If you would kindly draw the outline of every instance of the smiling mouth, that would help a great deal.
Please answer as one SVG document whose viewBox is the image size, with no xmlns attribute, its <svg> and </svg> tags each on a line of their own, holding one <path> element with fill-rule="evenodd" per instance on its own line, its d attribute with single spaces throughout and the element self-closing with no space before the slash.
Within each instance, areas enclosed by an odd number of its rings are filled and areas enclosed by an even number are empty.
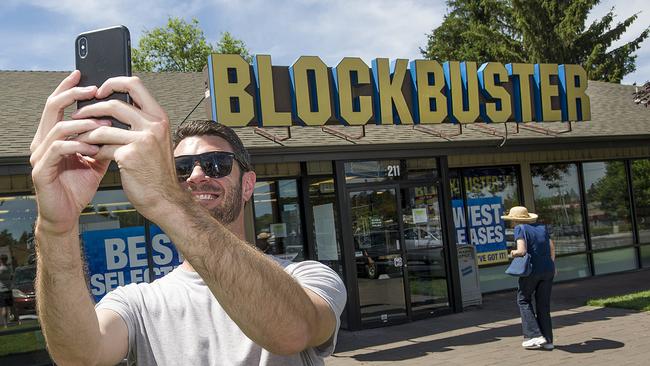
<svg viewBox="0 0 650 366">
<path fill-rule="evenodd" d="M 196 199 L 200 201 L 209 200 L 215 200 L 219 198 L 219 195 L 215 194 L 202 193 L 200 194 L 194 194 L 195 199 Z"/>
</svg>

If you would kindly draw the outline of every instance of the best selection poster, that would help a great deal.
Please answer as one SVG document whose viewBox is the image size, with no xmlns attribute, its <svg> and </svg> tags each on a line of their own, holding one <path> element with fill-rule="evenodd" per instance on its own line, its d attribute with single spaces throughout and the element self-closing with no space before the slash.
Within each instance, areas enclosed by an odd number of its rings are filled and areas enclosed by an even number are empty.
<svg viewBox="0 0 650 366">
<path fill-rule="evenodd" d="M 492 197 L 474 198 L 467 200 L 467 217 L 463 211 L 463 203 L 462 199 L 458 199 L 452 200 L 452 207 L 458 245 L 463 245 L 470 244 L 476 247 L 478 265 L 503 262 L 507 262 L 507 247 L 504 223 L 500 216 L 504 212 L 502 198 L 497 196 Z M 468 226 L 466 220 L 469 220 L 469 230 L 465 230 Z M 467 237 L 469 231 L 470 241 Z"/>
<path fill-rule="evenodd" d="M 149 271 L 147 259 L 144 226 L 88 231 L 81 233 L 87 265 L 90 284 L 90 289 L 95 301 L 99 301 L 105 294 L 118 287 L 134 282 L 147 282 L 149 278 Z M 152 225 L 150 229 L 152 248 L 154 278 L 159 278 L 170 272 L 181 263 L 182 259 L 169 238 L 159 227 Z"/>
</svg>

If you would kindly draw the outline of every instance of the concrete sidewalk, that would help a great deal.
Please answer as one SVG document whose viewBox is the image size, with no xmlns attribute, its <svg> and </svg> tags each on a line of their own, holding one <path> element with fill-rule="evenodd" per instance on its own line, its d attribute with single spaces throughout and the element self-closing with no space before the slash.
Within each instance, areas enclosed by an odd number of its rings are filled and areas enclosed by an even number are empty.
<svg viewBox="0 0 650 366">
<path fill-rule="evenodd" d="M 552 351 L 536 350 L 526 350 L 522 348 L 521 324 L 514 290 L 507 292 L 484 296 L 482 306 L 470 308 L 464 312 L 395 326 L 354 332 L 340 331 L 336 354 L 326 360 L 326 366 L 371 365 L 512 365 L 538 364 L 546 366 L 557 365 L 650 365 L 650 313 L 619 309 L 585 306 L 587 299 L 623 294 L 650 289 L 650 269 L 633 272 L 604 276 L 554 285 L 552 300 L 553 325 L 556 349 Z"/>
</svg>

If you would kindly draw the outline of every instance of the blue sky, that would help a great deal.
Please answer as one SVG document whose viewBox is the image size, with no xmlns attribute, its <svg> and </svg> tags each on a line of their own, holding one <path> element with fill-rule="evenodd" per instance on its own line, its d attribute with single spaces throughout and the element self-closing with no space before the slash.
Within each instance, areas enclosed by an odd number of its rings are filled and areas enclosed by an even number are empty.
<svg viewBox="0 0 650 366">
<path fill-rule="evenodd" d="M 300 55 L 318 55 L 330 66 L 335 65 L 343 56 L 359 56 L 367 62 L 376 57 L 420 59 L 419 47 L 426 46 L 426 34 L 441 23 L 447 8 L 444 0 L 265 0 L 196 0 L 192 1 L 150 0 L 76 1 L 70 0 L 3 0 L 0 5 L 0 70 L 72 70 L 74 65 L 74 39 L 80 32 L 123 23 L 129 28 L 135 46 L 143 30 L 165 25 L 168 15 L 189 19 L 197 17 L 209 41 L 215 44 L 225 30 L 245 41 L 252 54 L 271 54 L 274 65 L 290 65 Z M 643 12 L 618 44 L 633 39 L 650 23 L 650 2 L 646 0 L 602 1 L 590 14 L 588 23 L 601 16 L 614 6 L 618 22 L 637 12 Z M 646 41 L 637 53 L 637 71 L 627 76 L 623 82 L 628 84 L 650 80 L 650 41 Z"/>
</svg>

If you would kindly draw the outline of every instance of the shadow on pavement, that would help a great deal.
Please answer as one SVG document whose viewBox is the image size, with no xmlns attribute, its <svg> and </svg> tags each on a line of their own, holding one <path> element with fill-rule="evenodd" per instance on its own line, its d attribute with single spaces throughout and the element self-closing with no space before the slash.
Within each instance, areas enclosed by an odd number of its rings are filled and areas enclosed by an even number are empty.
<svg viewBox="0 0 650 366">
<path fill-rule="evenodd" d="M 613 340 L 601 338 L 591 338 L 593 339 L 584 342 L 567 345 L 556 345 L 555 348 L 569 353 L 574 353 L 578 354 L 591 353 L 602 350 L 622 348 L 626 345 L 624 343 Z"/>
<path fill-rule="evenodd" d="M 493 324 L 488 327 L 483 328 L 463 334 L 430 341 L 418 341 L 411 339 L 416 337 L 405 338 L 400 341 L 412 342 L 411 344 L 393 348 L 381 350 L 374 352 L 350 356 L 356 360 L 367 362 L 392 361 L 401 361 L 421 357 L 430 353 L 451 351 L 453 347 L 477 345 L 500 341 L 504 337 L 516 337 L 521 335 L 521 328 L 520 323 L 516 324 L 500 326 Z M 590 322 L 606 320 L 637 313 L 636 311 L 605 308 L 597 308 L 592 310 L 582 311 L 554 317 L 554 329 Z M 592 338 L 582 343 L 555 347 L 559 350 L 571 353 L 588 353 L 606 349 L 610 349 L 623 347 L 624 343 L 613 340 L 598 338 Z M 370 347 L 357 344 L 355 348 L 347 349 L 348 351 Z M 336 352 L 345 352 L 344 346 Z"/>
<path fill-rule="evenodd" d="M 499 326 L 499 322 L 519 318 L 519 311 L 515 301 L 516 295 L 515 290 L 484 295 L 481 307 L 470 308 L 463 312 L 430 319 L 420 320 L 404 324 L 358 331 L 340 331 L 335 353 L 352 351 L 367 348 L 379 348 L 383 345 L 404 341 L 414 343 L 404 347 L 406 358 L 419 357 L 422 353 L 443 352 L 450 347 L 485 343 L 497 341 L 501 337 L 509 337 L 521 335 L 520 324 Z M 650 268 L 617 274 L 600 276 L 554 284 L 551 311 L 567 311 L 572 313 L 554 317 L 553 322 L 555 329 L 578 324 L 623 316 L 635 312 L 630 310 L 603 308 L 597 308 L 590 310 L 578 309 L 585 305 L 588 299 L 612 296 L 650 289 L 647 279 L 650 274 Z M 411 341 L 418 338 L 460 329 L 467 329 L 466 333 L 456 336 L 423 343 Z M 386 350 L 364 355 L 366 359 L 381 360 L 380 355 L 388 355 L 392 351 Z M 391 356 L 385 360 L 402 359 Z M 586 346 L 574 346 L 571 350 Z M 376 358 L 371 358 L 373 354 L 377 354 Z"/>
</svg>

